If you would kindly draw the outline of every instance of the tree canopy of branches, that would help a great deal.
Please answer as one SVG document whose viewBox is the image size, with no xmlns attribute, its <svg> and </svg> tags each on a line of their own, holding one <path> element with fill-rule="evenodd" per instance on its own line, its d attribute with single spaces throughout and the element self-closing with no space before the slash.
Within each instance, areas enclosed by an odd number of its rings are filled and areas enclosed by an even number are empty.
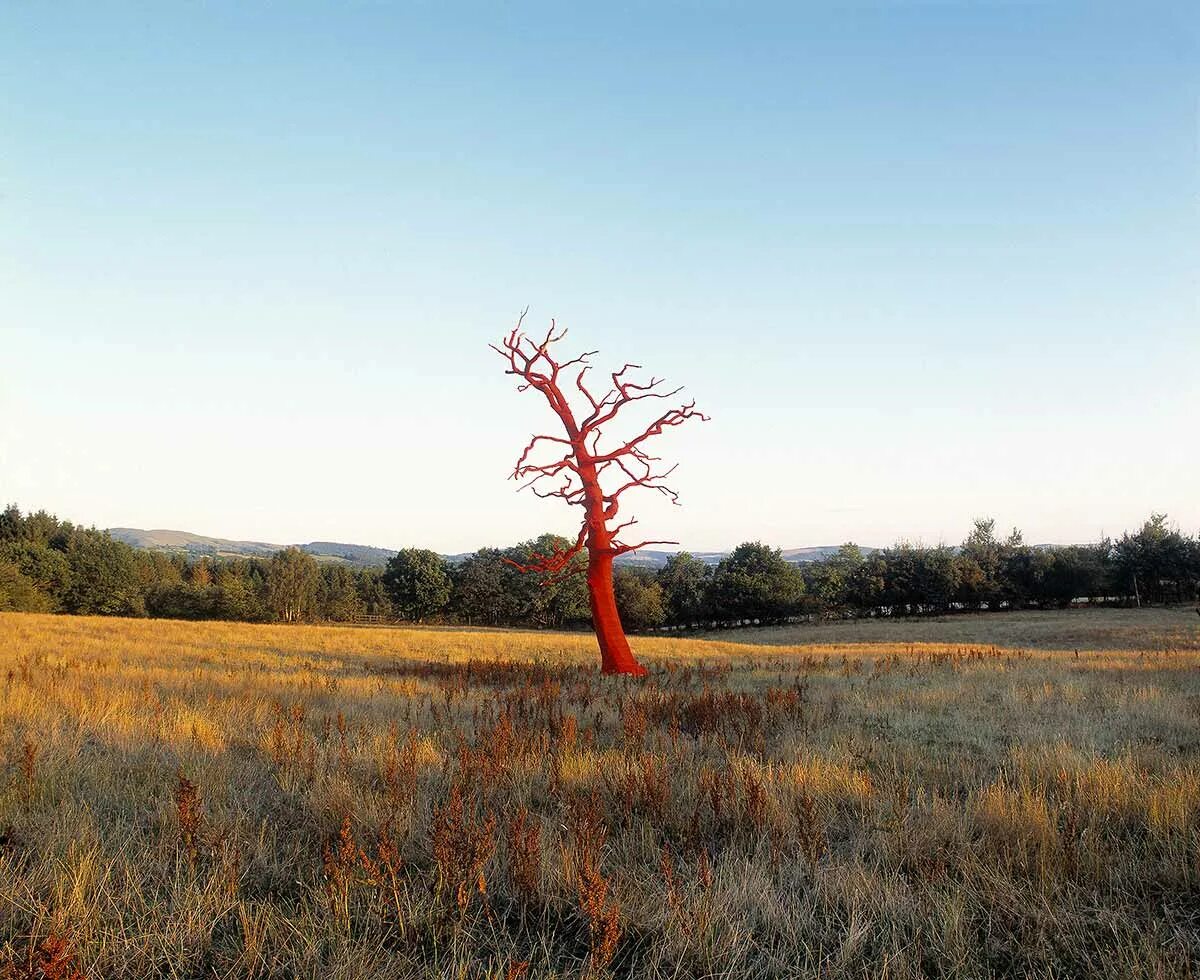
<svg viewBox="0 0 1200 980">
<path fill-rule="evenodd" d="M 551 350 L 567 333 L 553 325 L 539 343 L 521 332 L 524 313 L 515 328 L 493 349 L 505 359 L 508 373 L 520 379 L 518 391 L 539 391 L 562 425 L 562 433 L 534 435 L 516 462 L 511 476 L 540 497 L 557 498 L 584 511 L 575 540 L 516 565 L 523 571 L 539 573 L 549 581 L 573 571 L 573 559 L 587 550 L 586 576 L 593 627 L 598 638 L 603 672 L 642 676 L 647 671 L 633 656 L 622 625 L 614 588 L 614 559 L 649 545 L 676 543 L 648 540 L 628 544 L 619 537 L 638 521 L 621 515 L 622 497 L 633 489 L 652 490 L 678 504 L 678 495 L 665 482 L 676 466 L 664 467 L 659 457 L 650 454 L 649 440 L 693 419 L 706 420 L 692 401 L 664 411 L 647 424 L 613 440 L 606 438 L 606 427 L 625 420 L 625 411 L 633 404 L 674 398 L 682 389 L 664 389 L 660 377 L 639 382 L 629 375 L 641 366 L 629 363 L 609 375 L 610 388 L 598 395 L 587 379 L 594 350 L 563 360 Z"/>
</svg>

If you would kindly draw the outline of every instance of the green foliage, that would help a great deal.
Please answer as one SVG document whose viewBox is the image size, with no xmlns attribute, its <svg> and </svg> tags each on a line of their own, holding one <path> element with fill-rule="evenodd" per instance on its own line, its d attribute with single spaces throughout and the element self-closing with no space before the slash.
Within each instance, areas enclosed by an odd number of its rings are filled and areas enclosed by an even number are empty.
<svg viewBox="0 0 1200 980">
<path fill-rule="evenodd" d="M 395 614 L 382 579 L 383 571 L 369 568 L 358 571 L 356 582 L 356 590 L 364 611 L 368 615 L 391 616 Z"/>
<path fill-rule="evenodd" d="M 343 565 L 327 565 L 321 568 L 318 592 L 318 606 L 320 618 L 338 622 L 351 621 L 365 612 L 365 606 L 359 594 L 357 586 L 357 577 L 353 570 Z"/>
<path fill-rule="evenodd" d="M 740 545 L 727 557 L 719 563 L 713 575 L 711 604 L 718 617 L 725 620 L 757 620 L 761 622 L 776 622 L 798 613 L 805 589 L 803 576 L 797 567 L 784 559 L 780 551 L 759 542 L 748 542 Z"/>
<path fill-rule="evenodd" d="M 0 560 L 0 611 L 45 612 L 51 611 L 52 602 L 49 596 L 38 588 L 35 582 L 24 574 L 16 564 L 7 560 Z"/>
<path fill-rule="evenodd" d="M 668 621 L 674 625 L 691 625 L 711 616 L 706 601 L 711 579 L 711 568 L 687 552 L 681 552 L 670 557 L 656 576 L 661 587 Z"/>
<path fill-rule="evenodd" d="M 522 610 L 520 572 L 504 561 L 504 554 L 496 548 L 483 548 L 460 561 L 451 568 L 452 588 L 452 611 L 456 618 L 469 624 L 498 625 L 519 622 Z"/>
<path fill-rule="evenodd" d="M 231 620 L 262 621 L 269 617 L 267 602 L 267 572 L 262 561 L 236 560 L 223 564 L 217 576 L 217 586 L 218 596 L 214 613 L 217 618 Z"/>
<path fill-rule="evenodd" d="M 537 626 L 558 628 L 583 625 L 590 622 L 590 610 L 586 581 L 587 558 L 585 552 L 573 557 L 564 572 L 550 579 L 544 579 L 539 575 L 522 573 L 511 567 L 508 580 L 518 598 L 518 621 Z M 506 550 L 505 557 L 520 564 L 532 563 L 534 554 L 551 554 L 554 550 L 568 548 L 572 542 L 561 536 L 548 533 Z"/>
<path fill-rule="evenodd" d="M 590 622 L 585 553 L 575 556 L 566 574 L 547 581 L 513 567 L 572 543 L 549 533 L 506 549 L 484 548 L 451 566 L 433 552 L 413 549 L 400 553 L 385 570 L 319 563 L 309 554 L 293 547 L 267 559 L 186 558 L 132 548 L 100 531 L 79 527 L 42 511 L 25 515 L 11 504 L 0 512 L 0 609 L 249 621 L 353 620 L 364 614 L 418 619 L 441 615 L 465 623 L 563 628 L 586 627 Z M 656 575 L 618 565 L 613 582 L 623 623 L 630 630 L 748 620 L 770 622 L 800 615 L 913 615 L 948 611 L 1068 606 L 1079 597 L 1131 604 L 1194 601 L 1200 592 L 1200 540 L 1170 525 L 1165 515 L 1153 514 L 1136 532 L 1094 545 L 1044 548 L 1027 546 L 1018 530 L 998 539 L 993 519 L 978 519 L 960 548 L 902 545 L 870 553 L 850 543 L 823 561 L 792 565 L 777 550 L 756 542 L 742 544 L 714 569 L 686 553 L 674 554 Z"/>
<path fill-rule="evenodd" d="M 977 519 L 971 532 L 963 543 L 959 555 L 959 572 L 958 595 L 959 601 L 976 608 L 995 605 L 1003 600 L 1005 592 L 1004 577 L 1006 558 L 1004 546 L 997 540 L 994 533 L 995 519 Z"/>
<path fill-rule="evenodd" d="M 902 615 L 926 612 L 940 612 L 948 609 L 958 587 L 958 570 L 953 552 L 949 547 L 925 548 L 902 544 L 884 552 L 885 582 L 882 597 L 883 603 Z"/>
<path fill-rule="evenodd" d="M 286 622 L 296 622 L 313 617 L 319 576 L 315 559 L 298 548 L 293 547 L 277 552 L 269 563 L 267 579 L 268 595 L 268 607 L 274 618 Z"/>
<path fill-rule="evenodd" d="M 1186 539 L 1178 529 L 1168 526 L 1166 514 L 1154 513 L 1136 534 L 1124 534 L 1116 546 L 1114 558 L 1119 582 L 1140 601 L 1181 601 L 1195 597 L 1200 576 L 1200 541 Z"/>
<path fill-rule="evenodd" d="M 145 594 L 145 605 L 148 615 L 158 618 L 181 619 L 204 619 L 217 618 L 217 609 L 219 598 L 218 589 L 206 586 L 197 586 L 182 582 L 153 585 Z"/>
<path fill-rule="evenodd" d="M 823 561 L 809 563 L 802 568 L 810 607 L 833 612 L 843 613 L 855 606 L 856 586 L 863 571 L 866 560 L 860 548 L 851 542 L 841 546 L 837 553 Z"/>
<path fill-rule="evenodd" d="M 71 534 L 66 554 L 71 568 L 69 583 L 64 596 L 63 605 L 67 612 L 81 614 L 139 616 L 145 614 L 144 598 L 139 579 L 137 558 L 132 548 L 97 531 L 76 531 Z"/>
<path fill-rule="evenodd" d="M 71 579 L 71 567 L 67 556 L 59 550 L 22 538 L 13 538 L 8 540 L 0 539 L 0 560 L 11 562 L 46 598 L 46 605 L 50 611 L 61 610 Z"/>
<path fill-rule="evenodd" d="M 24 529 L 24 519 L 18 506 L 14 503 L 9 503 L 0 514 L 0 542 L 6 542 L 20 539 Z"/>
<path fill-rule="evenodd" d="M 634 632 L 657 628 L 665 623 L 667 615 L 663 589 L 653 573 L 640 569 L 618 568 L 614 575 L 614 591 L 620 619 L 625 629 Z"/>
<path fill-rule="evenodd" d="M 403 619 L 419 621 L 442 612 L 449 603 L 451 592 L 451 580 L 444 559 L 435 552 L 425 549 L 404 549 L 389 560 L 382 578 L 382 582 L 398 615 Z"/>
</svg>

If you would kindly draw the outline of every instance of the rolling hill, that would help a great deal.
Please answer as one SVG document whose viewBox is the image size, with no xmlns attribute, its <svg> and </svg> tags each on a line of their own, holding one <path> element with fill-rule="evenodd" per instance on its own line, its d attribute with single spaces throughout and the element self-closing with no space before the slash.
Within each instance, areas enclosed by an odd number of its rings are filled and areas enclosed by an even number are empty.
<svg viewBox="0 0 1200 980">
<path fill-rule="evenodd" d="M 217 558 L 250 557 L 266 558 L 290 545 L 212 537 L 179 530 L 118 527 L 107 529 L 112 537 L 138 548 L 180 554 L 193 558 L 208 556 Z M 295 546 L 312 555 L 319 561 L 345 564 L 356 567 L 382 567 L 397 551 L 378 547 L 338 542 L 316 541 Z M 654 569 L 662 567 L 674 552 L 657 550 L 644 550 L 618 558 L 619 563 L 631 566 Z M 836 552 L 838 546 L 817 546 L 784 550 L 783 555 L 789 562 L 800 563 L 821 560 Z M 716 565 L 728 552 L 692 552 L 693 556 L 710 565 Z M 465 553 L 446 555 L 447 560 L 454 562 L 467 557 Z M 878 549 L 863 548 L 864 553 L 870 553 Z"/>
<path fill-rule="evenodd" d="M 184 531 L 161 529 L 147 530 L 121 527 L 107 529 L 113 538 L 143 549 L 183 554 L 191 558 L 204 556 L 219 557 L 268 557 L 288 546 L 264 542 L 226 539 L 206 536 Z M 359 567 L 382 566 L 396 551 L 363 545 L 334 542 L 310 542 L 296 546 L 315 557 L 319 561 L 341 563 Z"/>
</svg>

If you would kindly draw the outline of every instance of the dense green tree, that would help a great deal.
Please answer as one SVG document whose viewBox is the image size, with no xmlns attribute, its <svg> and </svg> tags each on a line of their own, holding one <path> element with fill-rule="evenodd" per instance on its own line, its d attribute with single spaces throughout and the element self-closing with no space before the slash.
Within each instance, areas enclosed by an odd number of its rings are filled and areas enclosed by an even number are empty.
<svg viewBox="0 0 1200 980">
<path fill-rule="evenodd" d="M 855 578 L 864 565 L 865 557 L 861 549 L 855 543 L 846 543 L 839 547 L 838 551 L 824 560 L 805 564 L 802 568 L 810 607 L 822 611 L 843 613 L 854 607 L 852 595 Z"/>
<path fill-rule="evenodd" d="M 1184 535 L 1155 513 L 1135 532 L 1088 546 L 1028 547 L 1017 530 L 999 541 L 992 519 L 979 519 L 959 549 L 900 546 L 867 555 L 851 543 L 823 561 L 792 566 L 776 551 L 758 543 L 743 544 L 714 571 L 687 553 L 672 556 L 650 583 L 645 573 L 627 567 L 617 572 L 618 607 L 629 628 L 735 619 L 775 620 L 809 609 L 831 614 L 918 614 L 951 610 L 1065 606 L 1080 598 L 1149 603 L 1194 600 L 1200 592 L 1200 539 Z M 15 504 L 0 511 L 0 564 L 3 568 L 3 607 L 102 614 L 246 620 L 325 618 L 345 621 L 361 614 L 395 616 L 390 590 L 402 582 L 394 561 L 391 570 L 318 564 L 310 555 L 290 549 L 270 560 L 196 557 L 133 549 L 97 530 L 78 527 L 44 511 L 24 515 Z M 449 568 L 432 552 L 407 552 L 409 601 L 402 611 L 411 619 L 445 613 L 462 622 L 560 627 L 584 626 L 591 619 L 582 556 L 550 582 L 519 573 L 506 559 L 528 565 L 536 553 L 548 554 L 570 542 L 548 533 L 505 550 L 483 549 Z"/>
<path fill-rule="evenodd" d="M 15 563 L 7 560 L 0 559 L 0 611 L 41 612 L 48 612 L 52 610 L 53 603 L 49 595 L 39 589 L 34 581 L 25 575 Z"/>
<path fill-rule="evenodd" d="M 974 520 L 973 529 L 963 543 L 959 553 L 959 565 L 957 599 L 966 606 L 976 608 L 995 607 L 1002 601 L 1005 593 L 1003 578 L 1005 567 L 1004 545 L 995 537 L 995 519 L 979 519 Z"/>
<path fill-rule="evenodd" d="M 381 580 L 398 615 L 403 619 L 420 621 L 443 611 L 449 603 L 451 592 L 451 580 L 444 559 L 435 552 L 425 549 L 404 549 L 388 561 Z"/>
<path fill-rule="evenodd" d="M 141 616 L 145 610 L 135 553 L 131 547 L 97 531 L 75 531 L 71 534 L 66 555 L 70 565 L 70 579 L 63 601 L 64 608 L 69 612 L 83 614 Z"/>
<path fill-rule="evenodd" d="M 318 603 L 320 618 L 340 622 L 351 621 L 365 612 L 365 606 L 359 595 L 357 587 L 357 577 L 349 567 L 339 564 L 330 564 L 322 567 L 318 593 Z"/>
<path fill-rule="evenodd" d="M 552 582 L 537 586 L 537 594 L 548 624 L 555 627 L 570 627 L 583 626 L 591 622 L 591 613 L 586 576 L 587 563 L 585 554 L 580 554 L 568 565 L 569 573 Z M 570 542 L 564 537 L 545 533 L 533 543 L 535 549 L 542 554 L 550 553 L 555 547 L 567 547 Z M 521 579 L 537 581 L 537 576 L 521 575 Z M 526 553 L 523 560 L 528 563 L 530 559 Z"/>
<path fill-rule="evenodd" d="M 1115 546 L 1114 557 L 1119 579 L 1126 591 L 1144 602 L 1182 601 L 1195 598 L 1200 574 L 1195 565 L 1195 544 L 1184 537 L 1179 530 L 1169 525 L 1165 514 L 1154 513 L 1135 534 L 1125 533 Z"/>
<path fill-rule="evenodd" d="M 260 561 L 237 560 L 223 563 L 217 575 L 217 590 L 218 594 L 215 613 L 218 618 L 229 620 L 260 621 L 268 618 L 267 600 L 269 592 L 267 581 L 268 573 Z"/>
<path fill-rule="evenodd" d="M 356 577 L 356 590 L 365 613 L 369 615 L 390 617 L 394 615 L 392 604 L 382 580 L 383 570 L 376 568 L 366 568 L 359 571 Z"/>
<path fill-rule="evenodd" d="M 319 574 L 315 558 L 298 548 L 292 547 L 277 552 L 270 561 L 267 578 L 269 610 L 276 619 L 285 622 L 296 622 L 313 617 Z"/>
<path fill-rule="evenodd" d="M 219 591 L 213 586 L 199 586 L 181 581 L 154 585 L 145 594 L 146 611 L 151 616 L 161 618 L 196 620 L 219 618 Z"/>
<path fill-rule="evenodd" d="M 1001 546 L 1000 597 L 995 607 L 1005 606 L 1012 609 L 1022 609 L 1034 599 L 1038 574 L 1034 557 L 1035 549 L 1025 544 L 1022 532 L 1014 527 Z"/>
<path fill-rule="evenodd" d="M 188 562 L 184 556 L 176 554 L 166 554 L 155 551 L 135 549 L 135 558 L 137 563 L 139 583 L 144 593 L 157 586 L 180 584 L 188 578 Z"/>
<path fill-rule="evenodd" d="M 71 575 L 70 561 L 62 551 L 18 537 L 0 541 L 0 559 L 10 562 L 18 568 L 48 600 L 51 612 L 63 609 Z"/>
<path fill-rule="evenodd" d="M 846 584 L 847 603 L 854 609 L 873 612 L 883 605 L 883 599 L 886 583 L 886 562 L 881 551 L 864 556 L 863 561 L 849 574 Z"/>
<path fill-rule="evenodd" d="M 53 547 L 62 551 L 67 551 L 72 536 L 77 530 L 83 532 L 83 528 L 77 528 L 68 521 L 61 521 L 55 516 L 44 510 L 39 510 L 25 516 L 22 537 L 38 545 Z"/>
<path fill-rule="evenodd" d="M 14 503 L 9 503 L 0 514 L 0 543 L 21 539 L 24 529 L 24 518 L 18 506 Z"/>
<path fill-rule="evenodd" d="M 586 580 L 587 558 L 581 554 L 575 556 L 562 572 L 550 578 L 517 573 L 512 575 L 506 572 L 506 580 L 517 599 L 519 621 L 530 625 L 554 627 L 581 626 L 589 623 L 591 617 Z M 520 564 L 532 564 L 536 554 L 552 554 L 556 548 L 566 548 L 571 543 L 564 537 L 548 533 L 504 551 L 505 557 Z"/>
<path fill-rule="evenodd" d="M 718 617 L 724 620 L 758 620 L 764 622 L 778 622 L 799 611 L 804 592 L 803 576 L 797 567 L 784 559 L 780 551 L 759 542 L 748 542 L 740 545 L 716 567 L 711 584 L 711 603 Z"/>
<path fill-rule="evenodd" d="M 705 606 L 712 572 L 711 568 L 688 552 L 680 552 L 668 558 L 666 563 L 656 576 L 662 589 L 666 608 L 667 621 L 674 625 L 691 625 L 712 618 L 711 611 Z"/>
<path fill-rule="evenodd" d="M 925 548 L 903 543 L 882 553 L 885 568 L 884 577 L 883 604 L 891 607 L 894 614 L 906 615 L 927 612 L 941 612 L 949 608 L 958 587 L 958 571 L 953 550 L 947 547 Z"/>
<path fill-rule="evenodd" d="M 452 588 L 452 611 L 457 618 L 470 624 L 494 625 L 519 622 L 521 612 L 519 572 L 504 561 L 504 554 L 496 548 L 484 548 L 466 557 L 451 568 Z"/>
<path fill-rule="evenodd" d="M 666 621 L 666 607 L 663 589 L 651 571 L 618 566 L 614 574 L 614 587 L 618 611 L 623 627 L 630 631 L 644 631 L 662 626 Z"/>
<path fill-rule="evenodd" d="M 1103 548 L 1094 546 L 1070 546 L 1044 550 L 1040 564 L 1037 598 L 1040 605 L 1053 605 L 1062 608 L 1068 607 L 1074 599 L 1105 594 L 1107 582 L 1107 571 Z"/>
</svg>

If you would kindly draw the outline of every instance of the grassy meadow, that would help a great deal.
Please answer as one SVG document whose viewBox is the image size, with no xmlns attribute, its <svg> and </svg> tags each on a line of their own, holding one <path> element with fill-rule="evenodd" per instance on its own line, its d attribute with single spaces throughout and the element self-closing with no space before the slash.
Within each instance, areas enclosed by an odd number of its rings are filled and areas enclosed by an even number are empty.
<svg viewBox="0 0 1200 980">
<path fill-rule="evenodd" d="M 708 639 L 634 638 L 635 650 L 653 671 L 645 683 L 601 677 L 591 636 L 549 633 L 271 626 L 0 614 L 0 978 L 7 980 L 190 978 L 855 977 L 1185 978 L 1200 974 L 1200 621 L 1192 611 L 1069 611 L 910 624 L 854 624 L 731 633 Z"/>
</svg>

